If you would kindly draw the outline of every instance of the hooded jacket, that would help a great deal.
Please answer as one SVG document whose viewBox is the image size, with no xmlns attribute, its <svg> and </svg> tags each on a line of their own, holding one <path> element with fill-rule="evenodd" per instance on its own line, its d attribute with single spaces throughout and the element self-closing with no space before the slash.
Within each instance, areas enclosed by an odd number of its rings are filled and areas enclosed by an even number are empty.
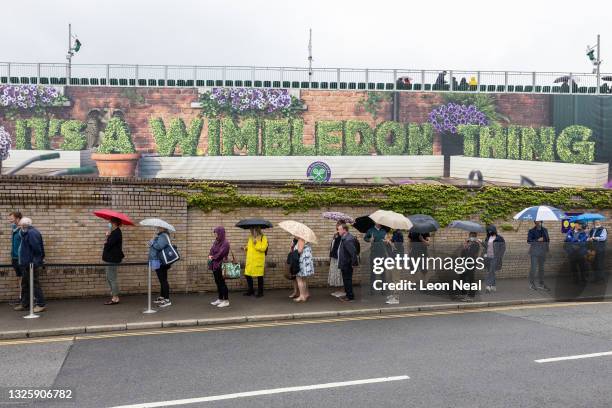
<svg viewBox="0 0 612 408">
<path fill-rule="evenodd" d="M 209 269 L 214 270 L 218 270 L 221 266 L 223 262 L 227 257 L 229 253 L 230 249 L 230 245 L 228 240 L 226 239 L 224 227 L 218 225 L 213 231 L 218 235 L 210 249 L 209 254 L 212 258 L 212 262 L 209 263 Z"/>
<path fill-rule="evenodd" d="M 35 266 L 42 266 L 44 261 L 45 255 L 43 239 L 39 231 L 35 227 L 30 227 L 25 231 L 21 231 L 21 243 L 19 253 L 19 264 L 22 266 L 28 266 L 31 262 Z"/>
<path fill-rule="evenodd" d="M 486 255 L 487 251 L 490 237 L 494 235 L 496 236 L 493 242 L 493 257 L 490 261 L 495 263 L 495 270 L 502 270 L 502 260 L 504 256 L 506 249 L 505 239 L 497 233 L 497 230 L 495 226 L 488 226 L 487 229 L 487 236 L 484 242 L 484 252 Z"/>
</svg>

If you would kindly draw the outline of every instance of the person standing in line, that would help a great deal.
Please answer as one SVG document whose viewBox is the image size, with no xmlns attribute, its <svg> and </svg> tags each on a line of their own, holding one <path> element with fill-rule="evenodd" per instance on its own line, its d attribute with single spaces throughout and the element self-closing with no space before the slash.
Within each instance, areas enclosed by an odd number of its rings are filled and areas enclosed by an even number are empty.
<svg viewBox="0 0 612 408">
<path fill-rule="evenodd" d="M 40 232 L 32 226 L 32 219 L 24 217 L 19 221 L 21 239 L 21 243 L 19 249 L 19 264 L 24 274 L 22 279 L 21 304 L 17 305 L 13 310 L 20 311 L 25 310 L 29 307 L 30 299 L 30 285 L 33 285 L 34 304 L 33 313 L 45 312 L 46 306 L 44 296 L 39 280 L 40 272 L 44 262 L 45 254 L 43 238 Z M 31 283 L 29 270 L 31 263 L 33 266 L 33 280 Z"/>
<path fill-rule="evenodd" d="M 549 251 L 549 243 L 550 241 L 548 231 L 543 225 L 542 221 L 534 221 L 534 227 L 528 231 L 527 241 L 530 246 L 529 253 L 531 261 L 531 265 L 529 275 L 529 287 L 533 290 L 542 290 L 549 291 L 549 289 L 544 282 L 544 266 L 547 255 Z M 536 285 L 536 270 L 537 268 L 538 281 Z"/>
<path fill-rule="evenodd" d="M 400 246 L 403 250 L 403 235 L 398 231 L 394 231 L 390 230 L 386 235 L 384 241 L 383 240 L 385 251 L 385 257 L 395 259 L 396 255 L 400 253 Z M 385 268 L 384 277 L 385 282 L 397 284 L 400 280 L 400 272 L 397 268 L 394 267 L 390 268 Z M 395 305 L 400 303 L 397 290 L 387 290 L 386 304 Z M 401 239 L 401 242 L 395 241 Z"/>
<path fill-rule="evenodd" d="M 410 248 L 410 257 L 415 259 L 421 257 L 423 258 L 423 263 L 421 264 L 420 271 L 423 275 L 423 279 L 428 271 L 427 266 L 428 248 L 431 243 L 431 237 L 429 233 L 409 232 Z M 415 274 L 417 271 L 415 269 Z"/>
<path fill-rule="evenodd" d="M 156 227 L 156 236 L 148 242 L 149 250 L 149 254 L 148 256 L 151 269 L 154 270 L 158 278 L 160 285 L 160 296 L 154 301 L 159 307 L 164 308 L 172 305 L 170 298 L 169 299 L 170 287 L 168 281 L 168 271 L 172 265 L 166 265 L 161 262 L 162 257 L 161 253 L 169 244 L 169 231 L 160 227 Z"/>
<path fill-rule="evenodd" d="M 18 279 L 18 286 L 19 298 L 14 302 L 10 304 L 15 305 L 21 304 L 21 298 L 23 270 L 19 264 L 19 248 L 21 243 L 21 239 L 19 223 L 22 218 L 22 213 L 18 211 L 14 211 L 9 214 L 9 221 L 11 225 L 12 234 L 11 249 L 11 263 L 16 275 Z"/>
<path fill-rule="evenodd" d="M 387 233 L 387 229 L 383 228 L 383 226 L 379 224 L 375 224 L 375 225 L 367 230 L 364 236 L 364 242 L 371 242 L 370 253 L 370 286 L 368 291 L 370 295 L 374 294 L 374 288 L 373 290 L 374 281 L 378 279 L 377 275 L 373 273 L 374 265 L 374 259 L 377 258 L 384 257 L 385 253 L 384 240 Z"/>
<path fill-rule="evenodd" d="M 467 260 L 471 260 L 470 267 L 466 267 L 464 272 L 462 278 L 464 284 L 470 284 L 470 289 L 468 290 L 462 290 L 461 294 L 464 296 L 460 300 L 464 302 L 473 302 L 477 292 L 471 288 L 471 286 L 475 281 L 476 260 L 480 255 L 482 242 L 479 240 L 476 232 L 470 232 L 468 238 L 464 243 L 460 256 Z"/>
<path fill-rule="evenodd" d="M 588 237 L 588 241 L 592 243 L 595 255 L 592 264 L 592 269 L 594 273 L 593 279 L 593 283 L 600 283 L 605 281 L 605 253 L 608 234 L 606 229 L 602 224 L 600 220 L 596 220 L 594 223 L 594 227 L 590 230 Z"/>
<path fill-rule="evenodd" d="M 310 298 L 307 278 L 314 275 L 314 264 L 311 245 L 301 238 L 298 238 L 298 240 L 296 248 L 299 255 L 299 271 L 296 277 L 297 284 L 299 291 L 299 296 L 294 299 L 295 302 L 305 302 Z"/>
<path fill-rule="evenodd" d="M 265 259 L 268 247 L 268 241 L 266 236 L 261 231 L 260 227 L 250 228 L 250 236 L 246 247 L 244 247 L 246 253 L 245 276 L 247 281 L 248 289 L 244 294 L 246 296 L 250 296 L 254 295 L 259 298 L 263 296 L 264 284 L 264 279 Z M 254 285 L 253 278 L 257 277 L 258 290 L 256 295 L 254 291 Z"/>
<path fill-rule="evenodd" d="M 336 232 L 331 240 L 329 257 L 330 257 L 329 271 L 328 280 L 328 285 L 333 288 L 343 287 L 342 275 L 340 270 L 338 266 L 338 249 L 341 241 L 341 237 L 336 230 Z M 337 290 L 333 292 L 332 291 L 331 295 L 338 298 L 346 295 L 343 290 Z M 336 229 L 342 222 L 338 221 L 336 224 Z"/>
<path fill-rule="evenodd" d="M 340 270 L 341 270 L 345 293 L 346 295 L 339 298 L 341 301 L 350 302 L 354 301 L 354 297 L 352 280 L 353 274 L 353 267 L 358 265 L 358 261 L 356 241 L 352 234 L 350 234 L 348 225 L 343 223 L 337 226 L 337 232 L 341 237 L 341 241 L 338 250 L 338 265 Z"/>
<path fill-rule="evenodd" d="M 109 285 L 111 292 L 111 299 L 103 304 L 107 305 L 115 305 L 119 303 L 119 288 L 117 280 L 117 272 L 118 266 L 124 258 L 124 254 L 122 250 L 122 232 L 120 228 L 122 221 L 116 218 L 111 218 L 109 224 L 109 231 L 106 232 L 106 239 L 103 250 L 102 259 L 107 264 L 105 268 L 107 282 Z"/>
<path fill-rule="evenodd" d="M 212 305 L 221 308 L 227 307 L 230 305 L 228 295 L 228 289 L 223 274 L 222 267 L 223 261 L 227 259 L 230 251 L 230 244 L 226 237 L 225 229 L 221 226 L 217 226 L 214 230 L 215 240 L 209 252 L 208 261 L 209 259 L 208 266 L 210 270 L 212 270 L 215 282 L 218 292 L 218 299 L 210 303 Z"/>
<path fill-rule="evenodd" d="M 586 256 L 587 250 L 586 246 L 588 238 L 587 234 L 584 231 L 584 227 L 582 223 L 576 222 L 571 230 L 567 234 L 565 240 L 565 249 L 569 259 L 570 269 L 575 285 L 586 284 Z"/>
<path fill-rule="evenodd" d="M 288 273 L 287 278 L 292 281 L 293 290 L 289 297 L 289 298 L 294 299 L 300 297 L 300 291 L 297 280 L 297 276 L 300 270 L 300 255 L 297 248 L 298 242 L 297 238 L 293 237 L 292 242 L 290 246 L 290 250 L 287 257 Z"/>
<path fill-rule="evenodd" d="M 496 272 L 502 268 L 502 260 L 506 250 L 505 240 L 502 236 L 498 234 L 497 229 L 494 225 L 487 226 L 487 237 L 484 243 L 484 255 L 485 263 L 487 266 L 486 288 L 485 289 L 487 293 L 496 292 Z"/>
</svg>

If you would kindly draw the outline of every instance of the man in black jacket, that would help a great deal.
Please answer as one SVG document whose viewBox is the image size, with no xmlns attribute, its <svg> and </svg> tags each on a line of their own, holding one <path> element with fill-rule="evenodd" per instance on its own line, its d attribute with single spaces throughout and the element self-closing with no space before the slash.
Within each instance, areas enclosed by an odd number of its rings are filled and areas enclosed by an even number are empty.
<svg viewBox="0 0 612 408">
<path fill-rule="evenodd" d="M 338 250 L 338 266 L 341 271 L 342 275 L 345 292 L 345 296 L 338 298 L 343 301 L 353 301 L 354 297 L 352 281 L 353 271 L 354 266 L 358 265 L 358 260 L 356 242 L 355 238 L 350 234 L 348 225 L 344 224 L 337 225 L 337 231 L 341 238 L 340 244 Z"/>
<path fill-rule="evenodd" d="M 25 273 L 22 279 L 22 285 L 21 304 L 16 306 L 13 310 L 20 311 L 25 310 L 29 307 L 30 297 L 30 285 L 33 285 L 33 289 L 35 306 L 32 312 L 37 313 L 45 311 L 46 308 L 44 296 L 39 280 L 40 270 L 43 265 L 45 256 L 44 245 L 42 236 L 38 230 L 32 226 L 32 219 L 25 217 L 20 220 L 19 225 L 21 229 L 21 244 L 19 250 L 19 264 Z M 33 282 L 30 282 L 30 265 L 33 265 Z"/>
<path fill-rule="evenodd" d="M 549 251 L 549 243 L 550 241 L 548 232 L 546 228 L 544 228 L 541 221 L 535 221 L 533 229 L 529 229 L 527 241 L 530 245 L 529 253 L 531 258 L 531 267 L 529 275 L 529 285 L 530 289 L 534 290 L 538 289 L 547 291 L 549 290 L 544 283 L 544 265 L 547 254 Z M 537 286 L 535 281 L 536 277 L 536 270 L 537 269 L 538 279 Z"/>
<path fill-rule="evenodd" d="M 117 267 L 124 257 L 122 249 L 122 233 L 120 228 L 121 224 L 120 220 L 116 218 L 110 218 L 109 229 L 106 234 L 106 239 L 103 251 L 102 260 L 107 263 L 106 270 L 106 278 L 110 288 L 112 299 L 104 303 L 106 305 L 115 305 L 119 303 L 119 289 L 117 279 Z"/>
</svg>

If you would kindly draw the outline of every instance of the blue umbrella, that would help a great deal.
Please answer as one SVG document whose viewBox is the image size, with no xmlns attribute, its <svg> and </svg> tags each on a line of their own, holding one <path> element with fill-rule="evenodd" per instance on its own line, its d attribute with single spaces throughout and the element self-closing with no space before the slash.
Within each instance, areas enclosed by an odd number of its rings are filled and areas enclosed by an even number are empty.
<svg viewBox="0 0 612 408">
<path fill-rule="evenodd" d="M 604 220 L 607 218 L 606 217 L 600 214 L 594 213 L 585 213 L 580 215 L 571 217 L 569 222 L 586 222 L 586 223 L 599 220 Z"/>
<path fill-rule="evenodd" d="M 565 213 L 561 210 L 554 207 L 546 206 L 533 206 L 525 209 L 514 216 L 514 220 L 529 221 L 559 221 L 567 217 L 566 216 Z"/>
</svg>

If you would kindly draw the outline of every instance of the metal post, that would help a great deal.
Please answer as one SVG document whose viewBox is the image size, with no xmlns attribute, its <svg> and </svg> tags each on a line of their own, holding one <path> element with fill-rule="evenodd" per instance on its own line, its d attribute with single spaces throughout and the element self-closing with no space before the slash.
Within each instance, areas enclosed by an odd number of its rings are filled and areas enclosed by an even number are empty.
<svg viewBox="0 0 612 408">
<path fill-rule="evenodd" d="M 600 51 L 600 36 L 598 33 L 597 38 L 597 67 L 596 71 L 597 77 L 597 93 L 600 93 L 601 80 L 600 71 L 600 65 L 601 61 L 600 56 L 601 56 Z"/>
<path fill-rule="evenodd" d="M 452 91 L 454 90 L 453 71 L 449 71 L 449 90 Z"/>
<path fill-rule="evenodd" d="M 152 285 L 151 280 L 152 276 L 152 272 L 150 263 L 149 262 L 148 269 L 148 283 L 147 281 L 148 287 L 148 298 L 147 309 L 142 313 L 146 314 L 150 314 L 157 313 L 155 312 L 157 311 L 152 309 Z"/>
<path fill-rule="evenodd" d="M 425 91 L 425 70 L 421 70 L 421 90 L 424 91 Z"/>
<path fill-rule="evenodd" d="M 480 92 L 481 86 L 481 72 L 479 71 L 477 71 L 477 92 Z"/>
<path fill-rule="evenodd" d="M 397 74 L 397 70 L 393 70 L 393 89 L 394 91 L 397 90 L 397 83 L 398 79 Z"/>
<path fill-rule="evenodd" d="M 168 66 L 166 65 L 164 65 L 164 86 L 168 86 Z"/>
<path fill-rule="evenodd" d="M 337 79 L 338 89 L 340 89 L 341 75 L 341 69 L 339 68 L 337 68 Z"/>
<path fill-rule="evenodd" d="M 106 64 L 106 85 L 109 86 L 110 86 L 110 65 L 108 64 Z"/>
<path fill-rule="evenodd" d="M 367 67 L 365 70 L 365 77 L 366 89 L 369 89 L 369 70 Z"/>
<path fill-rule="evenodd" d="M 226 76 L 226 68 L 224 65 L 222 68 L 222 78 L 223 86 L 225 86 Z"/>
<path fill-rule="evenodd" d="M 194 86 L 197 86 L 197 66 L 193 66 L 193 80 Z"/>
<path fill-rule="evenodd" d="M 71 73 L 71 60 L 72 56 L 71 37 L 71 25 L 69 22 L 68 37 L 68 52 L 67 57 L 68 61 L 67 72 L 67 85 L 70 85 Z"/>
<path fill-rule="evenodd" d="M 569 76 L 568 84 L 569 86 L 569 93 L 572 94 L 573 92 L 573 88 L 574 82 L 573 75 L 570 71 Z"/>
<path fill-rule="evenodd" d="M 135 86 L 138 86 L 139 74 L 139 66 L 137 65 L 135 65 Z"/>
<path fill-rule="evenodd" d="M 34 313 L 33 308 L 34 310 L 34 267 L 33 263 L 30 263 L 29 274 L 29 291 L 30 313 L 22 318 L 28 319 L 32 319 L 39 318 L 40 316 Z"/>
<path fill-rule="evenodd" d="M 535 70 L 532 74 L 532 87 L 533 87 L 532 91 L 535 92 L 536 90 L 536 74 Z"/>
<path fill-rule="evenodd" d="M 508 92 L 508 73 L 506 70 L 504 73 L 504 92 Z"/>
</svg>

